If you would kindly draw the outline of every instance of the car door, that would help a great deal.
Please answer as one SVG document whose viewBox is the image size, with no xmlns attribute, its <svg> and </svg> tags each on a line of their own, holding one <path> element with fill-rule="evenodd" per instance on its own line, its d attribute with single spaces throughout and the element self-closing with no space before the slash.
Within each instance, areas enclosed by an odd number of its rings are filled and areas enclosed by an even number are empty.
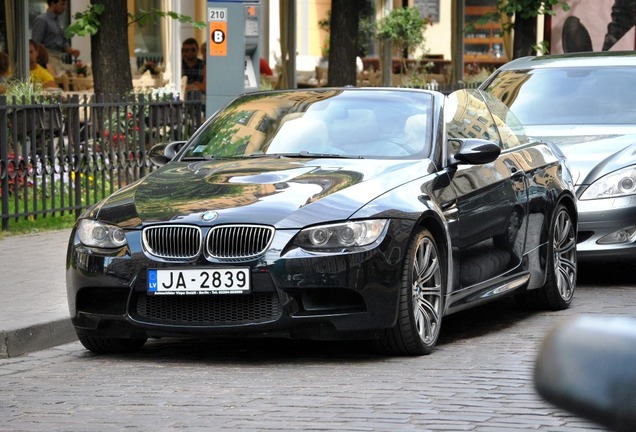
<svg viewBox="0 0 636 432">
<path fill-rule="evenodd" d="M 523 166 L 515 155 L 514 144 L 509 144 L 517 138 L 500 118 L 495 118 L 479 92 L 460 91 L 450 95 L 447 102 L 452 106 L 457 102 L 455 111 L 447 109 L 446 128 L 448 138 L 474 138 L 492 141 L 503 149 L 500 155 L 494 162 L 477 165 L 455 164 L 449 167 L 450 185 L 455 195 L 456 222 L 457 226 L 451 233 L 455 260 L 455 279 L 454 294 L 465 290 L 466 301 L 474 301 L 473 295 L 479 295 L 483 289 L 496 284 L 496 279 L 514 274 L 520 267 L 526 237 L 527 203 L 527 182 Z M 449 140 L 449 158 L 458 151 L 455 140 Z M 457 101 L 452 98 L 467 99 Z"/>
</svg>

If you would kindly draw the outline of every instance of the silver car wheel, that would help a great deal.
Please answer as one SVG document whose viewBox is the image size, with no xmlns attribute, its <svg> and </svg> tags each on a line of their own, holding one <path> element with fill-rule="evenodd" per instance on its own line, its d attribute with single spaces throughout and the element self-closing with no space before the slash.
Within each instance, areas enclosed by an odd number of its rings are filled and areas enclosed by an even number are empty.
<svg viewBox="0 0 636 432">
<path fill-rule="evenodd" d="M 444 291 L 446 270 L 443 266 L 444 262 L 442 258 L 444 250 L 440 250 L 432 233 L 426 229 L 422 229 L 414 234 L 407 250 L 402 274 L 397 321 L 394 327 L 380 331 L 374 342 L 379 349 L 388 354 L 411 355 L 419 355 L 430 354 L 436 345 L 441 328 L 441 323 L 444 310 Z"/>
<path fill-rule="evenodd" d="M 442 309 L 442 275 L 437 248 L 431 238 L 423 237 L 417 245 L 413 265 L 412 298 L 413 316 L 419 337 L 426 346 L 435 343 L 440 329 Z"/>
<path fill-rule="evenodd" d="M 552 250 L 553 248 L 553 262 L 557 288 L 559 294 L 564 301 L 568 301 L 572 298 L 576 284 L 576 277 L 577 273 L 576 266 L 576 231 L 572 220 L 568 211 L 564 208 L 560 208 L 555 221 Z"/>
<path fill-rule="evenodd" d="M 552 218 L 549 233 L 549 239 L 547 244 L 545 281 L 543 287 L 521 292 L 515 295 L 515 298 L 520 305 L 557 310 L 562 310 L 568 308 L 573 297 L 576 286 L 577 272 L 576 243 L 576 222 L 572 215 L 576 211 L 563 204 L 559 204 Z"/>
</svg>

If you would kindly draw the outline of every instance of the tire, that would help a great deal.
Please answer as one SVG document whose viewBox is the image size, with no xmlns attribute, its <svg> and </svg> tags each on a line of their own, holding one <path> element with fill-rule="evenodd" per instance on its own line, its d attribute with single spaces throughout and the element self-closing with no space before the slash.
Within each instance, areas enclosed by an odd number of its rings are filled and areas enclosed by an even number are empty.
<svg viewBox="0 0 636 432">
<path fill-rule="evenodd" d="M 382 330 L 375 342 L 378 349 L 385 353 L 393 355 L 423 355 L 432 353 L 440 333 L 443 310 L 443 288 L 445 281 L 446 270 L 442 268 L 441 255 L 434 237 L 428 230 L 423 229 L 416 233 L 409 245 L 402 275 L 399 300 L 398 316 L 396 324 L 392 329 Z"/>
<path fill-rule="evenodd" d="M 82 333 L 78 333 L 78 339 L 85 348 L 95 353 L 100 354 L 126 353 L 140 349 L 144 345 L 148 338 L 109 338 L 97 336 L 90 336 Z"/>
<path fill-rule="evenodd" d="M 550 234 L 547 253 L 546 282 L 542 288 L 526 292 L 520 300 L 533 306 L 544 309 L 561 310 L 568 308 L 571 302 L 576 287 L 577 271 L 576 246 L 576 227 L 570 212 L 564 205 L 560 204 L 557 208 L 550 227 Z"/>
</svg>

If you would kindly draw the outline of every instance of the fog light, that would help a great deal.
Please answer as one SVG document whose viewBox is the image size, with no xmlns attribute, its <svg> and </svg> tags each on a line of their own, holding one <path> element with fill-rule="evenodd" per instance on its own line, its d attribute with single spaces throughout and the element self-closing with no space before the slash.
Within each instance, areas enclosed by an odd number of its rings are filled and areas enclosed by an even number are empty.
<svg viewBox="0 0 636 432">
<path fill-rule="evenodd" d="M 617 244 L 633 242 L 636 238 L 636 226 L 631 226 L 633 227 L 622 228 L 618 230 L 603 237 L 597 241 L 597 244 Z"/>
</svg>

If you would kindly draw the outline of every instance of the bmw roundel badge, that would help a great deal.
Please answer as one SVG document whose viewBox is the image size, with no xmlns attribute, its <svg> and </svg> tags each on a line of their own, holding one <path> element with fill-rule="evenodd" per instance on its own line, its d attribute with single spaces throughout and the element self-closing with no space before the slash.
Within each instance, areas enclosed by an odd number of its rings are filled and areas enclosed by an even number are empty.
<svg viewBox="0 0 636 432">
<path fill-rule="evenodd" d="M 218 213 L 215 211 L 207 211 L 201 215 L 201 220 L 208 222 L 215 220 L 218 216 Z"/>
</svg>

